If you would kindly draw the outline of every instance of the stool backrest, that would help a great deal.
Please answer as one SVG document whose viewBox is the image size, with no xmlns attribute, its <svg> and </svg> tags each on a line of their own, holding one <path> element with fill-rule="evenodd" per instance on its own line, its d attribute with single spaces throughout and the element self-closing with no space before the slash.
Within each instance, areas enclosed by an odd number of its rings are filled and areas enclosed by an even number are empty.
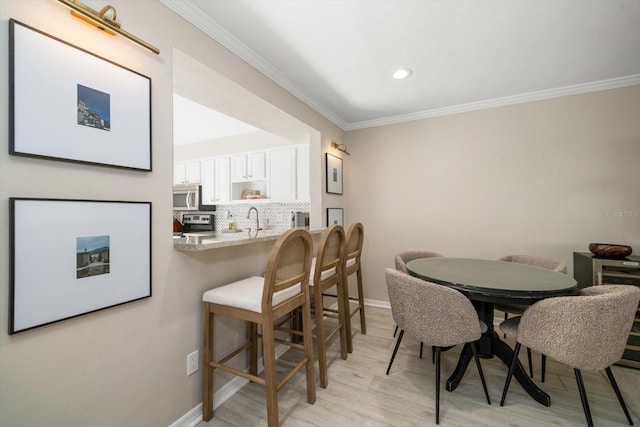
<svg viewBox="0 0 640 427">
<path fill-rule="evenodd" d="M 345 264 L 349 263 L 348 269 L 350 272 L 357 271 L 360 267 L 361 255 L 364 237 L 364 229 L 362 223 L 356 222 L 350 226 L 346 236 L 346 243 Z"/>
<path fill-rule="evenodd" d="M 280 311 L 286 311 L 290 307 L 294 308 L 302 304 L 309 295 L 309 280 L 313 243 L 308 231 L 301 229 L 291 229 L 281 235 L 271 251 L 266 270 L 262 300 L 262 312 L 267 313 L 276 308 Z M 273 307 L 273 295 L 277 293 L 287 293 L 287 298 L 278 304 L 278 307 Z"/>
<path fill-rule="evenodd" d="M 344 261 L 345 247 L 345 235 L 343 227 L 339 225 L 332 225 L 323 232 L 320 242 L 316 259 L 313 283 L 318 284 L 327 279 L 338 280 L 340 279 L 341 272 Z"/>
</svg>

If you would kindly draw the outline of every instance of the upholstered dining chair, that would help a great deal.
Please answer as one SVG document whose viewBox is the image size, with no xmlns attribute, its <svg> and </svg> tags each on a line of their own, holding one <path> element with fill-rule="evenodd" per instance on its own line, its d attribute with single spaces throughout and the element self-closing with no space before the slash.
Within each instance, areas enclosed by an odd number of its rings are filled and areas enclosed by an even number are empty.
<svg viewBox="0 0 640 427">
<path fill-rule="evenodd" d="M 344 301 L 345 288 L 345 282 L 342 278 L 345 248 L 345 236 L 343 227 L 339 225 L 332 225 L 323 231 L 318 247 L 317 256 L 313 258 L 312 262 L 310 282 L 310 291 L 312 298 L 312 306 L 315 317 L 315 331 L 313 335 L 317 343 L 320 386 L 326 389 L 328 382 L 326 347 L 329 340 L 339 333 L 340 341 L 341 359 L 347 359 L 346 329 L 347 308 Z M 334 287 L 337 297 L 337 310 L 326 310 L 323 304 L 323 294 Z M 337 318 L 338 322 L 329 332 L 325 333 L 325 317 Z"/>
<path fill-rule="evenodd" d="M 553 359 L 573 368 L 588 426 L 593 425 L 581 370 L 595 371 L 604 369 L 608 377 L 629 424 L 633 424 L 626 406 L 610 367 L 622 357 L 630 331 L 632 327 L 640 299 L 640 289 L 631 285 L 603 285 L 581 289 L 579 296 L 549 298 L 538 302 L 527 309 L 521 317 L 511 318 L 500 325 L 501 330 L 517 340 L 512 362 L 507 376 L 501 399 L 503 407 L 515 366 L 518 362 L 518 354 L 522 344 L 542 353 Z"/>
<path fill-rule="evenodd" d="M 567 266 L 564 262 L 540 256 L 528 255 L 509 255 L 499 259 L 499 261 L 513 262 L 535 266 L 546 269 L 565 274 L 567 273 Z M 520 315 L 530 306 L 515 304 L 495 304 L 494 308 L 504 313 L 504 320 L 506 321 L 510 314 Z M 541 355 L 541 380 L 543 383 L 545 379 L 546 363 L 546 358 L 544 354 Z M 529 367 L 529 374 L 533 379 L 533 367 L 531 349 L 527 348 L 527 355 Z"/>
<path fill-rule="evenodd" d="M 405 264 L 409 262 L 416 259 L 436 257 L 442 257 L 443 255 L 439 253 L 430 251 L 418 250 L 412 250 L 399 253 L 395 257 L 395 268 L 400 271 L 409 274 Z M 435 347 L 432 347 L 432 361 L 435 362 Z M 420 346 L 420 358 L 422 358 L 423 352 L 423 344 L 421 341 Z M 396 325 L 393 336 L 396 337 L 398 330 L 398 326 Z"/>
<path fill-rule="evenodd" d="M 306 369 L 307 402 L 312 404 L 316 401 L 315 386 L 309 282 L 313 242 L 308 231 L 301 229 L 291 229 L 279 237 L 270 253 L 264 278 L 255 276 L 212 289 L 203 294 L 203 417 L 206 422 L 213 417 L 213 370 L 218 369 L 266 386 L 266 403 L 268 426 L 275 427 L 279 425 L 277 392 L 302 368 Z M 229 316 L 249 322 L 249 340 L 232 352 L 216 361 L 214 357 L 214 320 L 217 315 Z M 303 345 L 275 337 L 276 322 L 299 308 L 302 312 L 302 331 L 297 333 L 303 337 Z M 279 383 L 276 373 L 275 346 L 276 342 L 304 351 L 304 356 Z M 249 349 L 249 373 L 226 364 L 231 359 Z M 257 375 L 258 353 L 257 340 L 262 337 L 264 369 L 264 378 Z M 258 336 L 257 325 L 262 325 L 262 333 Z"/>
<path fill-rule="evenodd" d="M 477 313 L 469 299 L 459 292 L 451 288 L 422 280 L 408 275 L 400 271 L 388 268 L 385 272 L 390 304 L 394 321 L 398 324 L 400 331 L 386 373 L 388 375 L 402 339 L 405 332 L 417 339 L 432 345 L 436 347 L 435 367 L 436 373 L 436 424 L 439 424 L 440 394 L 440 362 L 442 348 L 463 344 L 471 347 L 487 401 L 490 405 L 490 399 L 478 355 L 476 341 L 480 339 L 482 332 L 487 330 L 487 326 L 479 319 Z"/>
</svg>

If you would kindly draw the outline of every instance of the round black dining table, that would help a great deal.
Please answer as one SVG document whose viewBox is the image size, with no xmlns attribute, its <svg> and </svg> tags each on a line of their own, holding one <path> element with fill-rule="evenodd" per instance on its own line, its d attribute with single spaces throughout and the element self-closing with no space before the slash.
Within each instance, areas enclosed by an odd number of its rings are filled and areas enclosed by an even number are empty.
<svg viewBox="0 0 640 427">
<path fill-rule="evenodd" d="M 413 260 L 407 263 L 406 267 L 410 275 L 431 282 L 450 287 L 461 292 L 471 300 L 478 313 L 479 317 L 488 327 L 481 337 L 479 345 L 479 353 L 481 357 L 490 358 L 496 356 L 508 367 L 513 359 L 513 351 L 499 336 L 493 328 L 493 303 L 530 305 L 545 298 L 572 295 L 577 292 L 577 283 L 573 278 L 567 275 L 531 265 L 502 261 L 463 258 L 433 257 Z M 533 383 L 519 362 L 513 375 L 530 396 L 543 405 L 550 406 L 550 396 Z M 446 389 L 451 392 L 458 386 L 473 355 L 469 345 L 463 348 L 455 370 L 447 381 Z"/>
</svg>

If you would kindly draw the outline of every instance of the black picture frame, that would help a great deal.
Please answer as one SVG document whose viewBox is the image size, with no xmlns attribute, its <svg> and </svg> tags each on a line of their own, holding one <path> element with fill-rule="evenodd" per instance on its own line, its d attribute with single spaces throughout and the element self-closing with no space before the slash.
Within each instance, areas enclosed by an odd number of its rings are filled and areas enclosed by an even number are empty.
<svg viewBox="0 0 640 427">
<path fill-rule="evenodd" d="M 9 198 L 10 243 L 9 335 L 149 297 L 152 293 L 151 274 L 151 202 L 129 202 L 93 200 Z"/>
<path fill-rule="evenodd" d="M 342 159 L 329 153 L 326 153 L 326 193 L 334 194 L 343 195 L 343 163 Z"/>
<path fill-rule="evenodd" d="M 147 171 L 151 171 L 151 82 L 150 78 L 13 19 L 9 20 L 9 153 L 14 155 Z"/>
<path fill-rule="evenodd" d="M 339 225 L 344 227 L 344 219 L 343 208 L 327 208 L 327 226 L 335 225 Z"/>
</svg>

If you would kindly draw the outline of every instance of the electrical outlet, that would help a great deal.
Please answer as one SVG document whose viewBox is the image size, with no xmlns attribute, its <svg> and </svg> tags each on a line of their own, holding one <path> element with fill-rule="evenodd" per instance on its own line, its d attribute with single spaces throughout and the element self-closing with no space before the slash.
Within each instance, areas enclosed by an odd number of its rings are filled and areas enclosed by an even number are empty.
<svg viewBox="0 0 640 427">
<path fill-rule="evenodd" d="M 198 349 L 187 356 L 187 376 L 189 376 L 198 371 L 199 367 L 198 358 L 199 360 L 199 353 Z"/>
</svg>

